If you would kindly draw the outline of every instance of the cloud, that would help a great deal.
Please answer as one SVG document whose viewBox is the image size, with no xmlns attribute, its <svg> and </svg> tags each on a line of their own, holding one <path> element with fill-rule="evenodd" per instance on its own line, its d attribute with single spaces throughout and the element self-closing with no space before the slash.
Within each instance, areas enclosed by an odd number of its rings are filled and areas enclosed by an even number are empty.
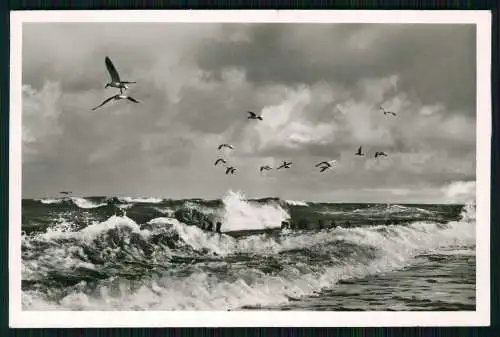
<svg viewBox="0 0 500 337">
<path fill-rule="evenodd" d="M 349 84 L 353 84 L 365 78 L 380 78 L 396 74 L 400 75 L 399 89 L 409 92 L 424 104 L 429 105 L 443 102 L 450 108 L 463 110 L 473 115 L 475 103 L 475 25 L 461 25 L 413 24 L 401 25 L 379 24 L 334 24 L 328 25 L 306 24 L 267 25 L 247 25 L 246 39 L 234 40 L 228 39 L 208 42 L 204 45 L 205 51 L 198 55 L 197 61 L 200 67 L 218 77 L 225 67 L 230 66 L 245 69 L 249 80 L 258 83 L 274 82 L 291 84 L 300 83 L 314 83 L 319 79 Z M 442 90 L 451 84 L 452 88 Z"/>
<path fill-rule="evenodd" d="M 445 196 L 449 202 L 464 203 L 476 200 L 475 199 L 476 191 L 476 181 L 457 181 L 452 183 L 447 186 L 443 187 L 443 191 L 445 194 Z"/>
<path fill-rule="evenodd" d="M 46 82 L 40 91 L 33 90 L 29 85 L 22 86 L 23 104 L 23 122 L 22 139 L 24 147 L 23 150 L 23 159 L 27 162 L 32 161 L 34 157 L 50 149 L 50 142 L 57 138 L 62 132 L 61 128 L 58 122 L 61 111 L 59 107 L 59 102 L 61 95 L 60 87 L 56 83 Z"/>
</svg>

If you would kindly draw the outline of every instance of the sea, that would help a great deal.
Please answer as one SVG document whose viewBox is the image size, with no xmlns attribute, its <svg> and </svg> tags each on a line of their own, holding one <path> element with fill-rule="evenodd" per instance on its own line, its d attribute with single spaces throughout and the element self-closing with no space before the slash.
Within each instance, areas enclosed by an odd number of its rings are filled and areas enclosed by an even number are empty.
<svg viewBox="0 0 500 337">
<path fill-rule="evenodd" d="M 62 197 L 22 200 L 22 310 L 214 310 L 313 310 L 336 311 L 474 311 L 476 307 L 476 261 L 475 254 L 476 224 L 474 203 L 461 205 L 320 203 L 274 198 L 248 199 L 239 191 L 228 191 L 223 198 L 216 200 L 191 199 L 177 200 L 147 197 Z M 221 233 L 204 229 L 207 218 L 222 223 Z M 306 226 L 279 229 L 283 222 L 302 223 Z"/>
</svg>

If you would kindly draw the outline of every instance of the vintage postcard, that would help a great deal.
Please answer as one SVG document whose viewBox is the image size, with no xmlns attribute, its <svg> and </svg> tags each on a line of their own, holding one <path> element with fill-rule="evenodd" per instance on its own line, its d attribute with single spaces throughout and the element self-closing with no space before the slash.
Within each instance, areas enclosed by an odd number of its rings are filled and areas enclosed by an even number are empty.
<svg viewBox="0 0 500 337">
<path fill-rule="evenodd" d="M 491 17 L 488 11 L 22 11 L 11 13 L 10 205 L 10 323 L 12 327 L 324 326 L 419 326 L 488 325 L 490 317 L 489 273 L 491 92 Z"/>
</svg>

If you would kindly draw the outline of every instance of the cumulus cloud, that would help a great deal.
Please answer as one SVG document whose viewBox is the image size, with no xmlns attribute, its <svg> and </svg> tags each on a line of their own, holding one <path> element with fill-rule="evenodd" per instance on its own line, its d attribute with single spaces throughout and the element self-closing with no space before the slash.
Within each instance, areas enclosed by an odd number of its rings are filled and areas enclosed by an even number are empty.
<svg viewBox="0 0 500 337">
<path fill-rule="evenodd" d="M 170 197 L 220 197 L 230 188 L 244 191 L 249 196 L 275 196 L 300 200 L 441 202 L 450 199 L 446 187 L 454 181 L 475 181 L 475 27 L 460 25 L 407 25 L 173 24 L 29 23 L 23 28 L 23 192 L 27 197 L 51 194 L 63 189 L 86 195 L 158 195 Z M 104 56 L 110 56 L 123 77 L 138 82 L 130 86 L 129 93 L 141 101 L 138 105 L 123 101 L 110 104 L 96 111 L 89 110 L 114 93 L 113 89 L 103 89 L 108 77 L 104 64 Z M 227 176 L 212 164 L 220 156 L 238 168 L 236 176 Z M 259 165 L 275 166 L 284 160 L 293 161 L 293 170 L 258 173 Z M 313 166 L 317 161 L 337 159 L 336 168 L 320 175 Z M 233 143 L 235 150 L 220 152 L 215 149 L 222 142 Z M 247 110 L 262 114 L 264 121 L 247 120 Z M 360 158 L 353 154 L 362 145 L 367 156 Z M 379 110 L 380 105 L 398 115 L 386 116 Z M 375 151 L 386 151 L 390 156 L 374 158 Z"/>
<path fill-rule="evenodd" d="M 476 189 L 476 181 L 456 181 L 443 188 L 445 194 L 448 202 L 464 203 L 468 202 L 475 201 Z"/>
</svg>

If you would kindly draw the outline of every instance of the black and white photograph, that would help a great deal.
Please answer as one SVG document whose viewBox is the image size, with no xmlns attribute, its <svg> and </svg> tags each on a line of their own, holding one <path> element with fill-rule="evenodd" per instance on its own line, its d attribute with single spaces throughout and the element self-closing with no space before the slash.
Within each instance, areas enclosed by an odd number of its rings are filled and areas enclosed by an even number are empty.
<svg viewBox="0 0 500 337">
<path fill-rule="evenodd" d="M 71 325 L 71 317 L 79 317 L 81 326 L 141 324 L 141 316 L 158 326 L 186 324 L 247 325 L 335 325 L 420 324 L 477 325 L 489 322 L 489 235 L 491 106 L 490 93 L 490 17 L 488 12 L 418 13 L 336 11 L 223 11 L 219 13 L 155 11 L 150 16 L 123 12 L 88 11 L 68 13 L 13 13 L 12 31 L 10 223 L 11 316 L 20 326 Z"/>
</svg>

